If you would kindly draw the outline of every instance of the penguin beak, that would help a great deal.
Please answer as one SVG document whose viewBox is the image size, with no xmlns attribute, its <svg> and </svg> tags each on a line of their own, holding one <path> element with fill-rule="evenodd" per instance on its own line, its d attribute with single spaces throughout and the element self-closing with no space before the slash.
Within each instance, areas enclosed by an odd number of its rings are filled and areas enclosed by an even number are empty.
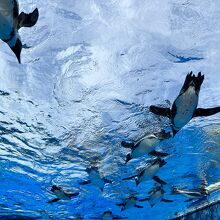
<svg viewBox="0 0 220 220">
<path fill-rule="evenodd" d="M 21 53 L 22 48 L 22 44 L 19 38 L 18 38 L 14 47 L 11 47 L 12 52 L 13 51 L 16 56 L 19 63 L 21 63 L 20 55 Z"/>
</svg>

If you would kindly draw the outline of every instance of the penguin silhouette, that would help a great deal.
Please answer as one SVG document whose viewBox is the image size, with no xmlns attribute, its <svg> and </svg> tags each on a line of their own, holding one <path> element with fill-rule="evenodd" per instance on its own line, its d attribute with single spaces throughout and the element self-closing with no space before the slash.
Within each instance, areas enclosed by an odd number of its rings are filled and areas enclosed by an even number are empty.
<svg viewBox="0 0 220 220">
<path fill-rule="evenodd" d="M 208 108 L 197 108 L 199 96 L 200 88 L 202 84 L 204 79 L 204 75 L 202 75 L 200 71 L 196 77 L 191 71 L 186 77 L 183 86 L 173 104 L 171 109 L 167 108 L 158 107 L 153 105 L 150 106 L 150 111 L 155 114 L 168 117 L 171 121 L 171 125 L 173 133 L 173 136 L 175 136 L 177 132 L 189 122 L 193 117 L 204 116 L 209 116 L 217 113 L 220 112 L 220 107 Z"/>
</svg>

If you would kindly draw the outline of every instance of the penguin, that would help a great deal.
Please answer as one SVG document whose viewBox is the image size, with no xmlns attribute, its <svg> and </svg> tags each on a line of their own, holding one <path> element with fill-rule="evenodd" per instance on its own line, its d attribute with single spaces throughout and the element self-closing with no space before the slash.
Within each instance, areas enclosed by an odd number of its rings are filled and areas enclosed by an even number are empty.
<svg viewBox="0 0 220 220">
<path fill-rule="evenodd" d="M 185 81 L 181 89 L 179 94 L 175 100 L 173 104 L 171 109 L 167 108 L 157 107 L 158 106 L 151 105 L 149 109 L 152 113 L 170 118 L 171 122 L 171 126 L 173 133 L 173 138 L 177 133 L 177 132 L 189 122 L 193 117 L 204 116 L 209 116 L 217 113 L 220 112 L 220 105 L 219 107 L 209 108 L 203 109 L 205 108 L 197 108 L 199 96 L 200 88 L 202 84 L 204 79 L 204 75 L 202 75 L 200 71 L 197 76 L 193 75 L 192 71 L 186 75 Z"/>
<path fill-rule="evenodd" d="M 166 161 L 160 158 L 155 158 L 157 159 L 152 160 L 152 162 L 147 164 L 147 165 L 141 168 L 140 169 L 138 173 L 138 174 L 135 175 L 130 177 L 124 178 L 121 180 L 129 180 L 135 178 L 136 185 L 137 187 L 140 183 L 141 182 L 146 181 L 152 179 L 157 182 L 161 184 L 166 184 L 166 182 L 162 180 L 157 176 L 154 175 L 159 171 L 159 169 L 162 167 L 166 164 Z"/>
<path fill-rule="evenodd" d="M 166 156 L 169 154 L 162 152 L 158 152 L 160 151 L 153 150 L 158 143 L 163 140 L 171 137 L 171 133 L 170 132 L 166 133 L 163 129 L 162 131 L 153 134 L 149 134 L 144 137 L 143 138 L 136 142 L 131 143 L 124 141 L 121 142 L 121 145 L 126 148 L 130 148 L 131 149 L 131 153 L 127 154 L 126 161 L 126 163 L 130 161 L 132 159 L 140 157 L 145 155 L 148 154 L 152 156 L 156 156 L 161 157 Z"/>
<path fill-rule="evenodd" d="M 104 177 L 102 177 L 97 167 L 94 167 L 92 166 L 88 168 L 87 167 L 86 171 L 88 175 L 88 177 L 89 179 L 85 181 L 79 182 L 80 185 L 84 185 L 91 184 L 97 187 L 101 190 L 102 193 L 105 185 L 105 184 L 110 183 L 111 183 L 113 182 L 109 180 Z"/>
<path fill-rule="evenodd" d="M 126 219 L 129 217 L 123 217 L 115 215 L 113 215 L 112 211 L 108 210 L 106 211 L 104 211 L 102 215 L 103 216 L 97 217 L 90 217 L 90 219 L 96 219 L 107 220 L 122 219 Z"/>
<path fill-rule="evenodd" d="M 121 207 L 121 211 L 124 211 L 125 210 L 133 207 L 138 208 L 142 208 L 144 207 L 137 204 L 136 203 L 138 202 L 138 198 L 134 195 L 130 195 L 128 198 L 124 199 L 124 201 L 122 203 L 116 204 Z"/>
<path fill-rule="evenodd" d="M 69 193 L 64 191 L 61 187 L 54 185 L 53 185 L 51 189 L 51 193 L 52 192 L 58 197 L 49 201 L 48 202 L 48 203 L 52 203 L 56 202 L 60 200 L 69 200 L 73 197 L 75 197 L 79 195 L 79 192 L 73 193 Z"/>
<path fill-rule="evenodd" d="M 153 207 L 156 203 L 160 201 L 165 202 L 173 202 L 173 200 L 164 199 L 164 194 L 165 192 L 163 188 L 163 184 L 155 183 L 154 187 L 148 192 L 148 197 L 144 199 L 140 199 L 139 202 L 141 202 L 148 201 L 151 207 Z"/>
<path fill-rule="evenodd" d="M 200 198 L 208 195 L 206 190 L 201 188 L 202 189 L 194 189 L 190 190 L 186 189 L 182 189 L 175 187 L 173 187 L 172 192 L 172 194 L 180 194 L 185 196 L 186 197 L 190 198 L 190 200 L 193 199 L 198 199 Z"/>
<path fill-rule="evenodd" d="M 20 56 L 22 48 L 22 44 L 18 31 L 21 27 L 31 27 L 35 25 L 38 19 L 39 15 L 38 9 L 37 8 L 32 12 L 28 14 L 21 12 L 19 15 L 19 4 L 17 0 L 1 0 L 0 3 L 0 39 L 6 43 L 7 43 L 16 56 L 19 63 L 21 63 L 21 58 Z"/>
<path fill-rule="evenodd" d="M 207 186 L 205 186 L 205 190 L 206 190 L 208 194 L 218 191 L 220 191 L 220 182 L 216 182 L 218 183 L 211 184 Z"/>
</svg>

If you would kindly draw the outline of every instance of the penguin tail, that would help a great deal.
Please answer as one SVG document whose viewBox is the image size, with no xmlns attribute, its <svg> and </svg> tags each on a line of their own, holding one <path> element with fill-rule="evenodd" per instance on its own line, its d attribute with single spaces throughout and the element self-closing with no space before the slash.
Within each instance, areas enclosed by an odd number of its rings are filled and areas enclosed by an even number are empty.
<svg viewBox="0 0 220 220">
<path fill-rule="evenodd" d="M 37 21 L 39 16 L 39 12 L 37 8 L 31 13 L 27 14 L 23 12 L 20 13 L 18 17 L 18 27 L 16 28 L 20 29 L 22 27 L 31 27 L 35 25 Z"/>
<path fill-rule="evenodd" d="M 145 207 L 135 204 L 134 207 L 139 208 L 143 208 Z"/>
<path fill-rule="evenodd" d="M 157 176 L 153 176 L 153 178 L 152 179 L 156 182 L 162 185 L 166 185 L 168 183 L 164 181 Z"/>
<path fill-rule="evenodd" d="M 170 200 L 162 198 L 161 201 L 163 202 L 170 203 L 174 201 L 172 200 Z"/>
</svg>

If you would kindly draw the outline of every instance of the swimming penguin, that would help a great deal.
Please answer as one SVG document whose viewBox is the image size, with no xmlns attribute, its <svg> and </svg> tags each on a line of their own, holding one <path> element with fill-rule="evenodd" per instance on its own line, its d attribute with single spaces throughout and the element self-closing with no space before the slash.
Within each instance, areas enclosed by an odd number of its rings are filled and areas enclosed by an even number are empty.
<svg viewBox="0 0 220 220">
<path fill-rule="evenodd" d="M 123 147 L 132 149 L 131 150 L 131 153 L 127 154 L 126 161 L 126 163 L 131 160 L 131 159 L 136 158 L 143 156 L 147 154 L 154 156 L 158 156 L 161 157 L 166 156 L 169 154 L 162 152 L 158 152 L 160 151 L 153 150 L 158 143 L 163 140 L 171 137 L 171 133 L 170 132 L 166 133 L 163 129 L 162 131 L 153 134 L 149 134 L 144 137 L 138 141 L 136 142 L 129 143 L 129 142 L 122 141 L 121 144 Z"/>
<path fill-rule="evenodd" d="M 122 203 L 116 204 L 121 207 L 121 211 L 123 211 L 130 208 L 134 207 L 139 208 L 143 208 L 143 206 L 137 205 L 136 202 L 138 202 L 138 198 L 136 196 L 132 195 L 127 198 L 125 199 L 124 200 Z"/>
<path fill-rule="evenodd" d="M 21 62 L 20 53 L 21 55 L 22 45 L 18 31 L 21 27 L 31 27 L 36 24 L 37 21 L 39 16 L 39 13 L 37 8 L 31 13 L 27 14 L 23 12 L 22 11 L 19 15 L 19 5 L 17 0 L 0 0 L 0 39 L 6 43 L 7 43 L 16 56 L 19 63 Z"/>
<path fill-rule="evenodd" d="M 127 217 L 123 217 L 115 215 L 113 215 L 112 211 L 108 210 L 106 211 L 104 211 L 102 215 L 103 216 L 97 217 L 90 217 L 90 219 L 96 219 L 107 220 L 122 219 L 127 219 Z"/>
<path fill-rule="evenodd" d="M 51 189 L 51 191 L 58 197 L 49 201 L 48 202 L 48 203 L 52 203 L 56 202 L 60 200 L 70 200 L 71 198 L 79 195 L 79 192 L 73 193 L 69 193 L 64 191 L 61 187 L 54 185 L 53 185 Z"/>
<path fill-rule="evenodd" d="M 173 200 L 164 199 L 164 194 L 165 192 L 163 188 L 163 184 L 154 183 L 156 184 L 154 185 L 153 189 L 148 192 L 148 197 L 144 199 L 140 199 L 139 201 L 141 202 L 148 201 L 151 207 L 153 207 L 158 201 L 167 202 L 173 202 Z"/>
<path fill-rule="evenodd" d="M 172 192 L 172 194 L 180 194 L 191 199 L 198 199 L 200 198 L 208 195 L 206 190 L 201 188 L 199 189 L 194 189 L 190 190 L 186 189 L 182 189 L 175 187 L 173 187 Z"/>
<path fill-rule="evenodd" d="M 155 114 L 168 117 L 171 121 L 171 125 L 173 133 L 173 136 L 183 127 L 194 117 L 203 116 L 209 116 L 217 113 L 220 112 L 220 107 L 210 108 L 205 109 L 203 108 L 197 108 L 200 89 L 204 79 L 204 75 L 203 74 L 202 76 L 200 71 L 196 77 L 191 71 L 186 77 L 182 88 L 179 94 L 175 100 L 173 104 L 171 109 L 167 108 L 158 107 L 153 105 L 150 106 L 150 111 L 154 113 Z"/>
<path fill-rule="evenodd" d="M 206 190 L 208 194 L 218 191 L 220 191 L 220 182 L 219 182 L 205 186 L 205 190 Z"/>
<path fill-rule="evenodd" d="M 122 180 L 129 180 L 135 178 L 136 185 L 137 187 L 140 183 L 141 182 L 146 181 L 152 179 L 161 184 L 166 184 L 166 182 L 162 180 L 157 176 L 154 175 L 159 171 L 160 168 L 166 164 L 166 161 L 160 158 L 155 158 L 157 159 L 152 160 L 152 162 L 147 164 L 147 165 L 141 168 L 140 169 L 137 175 L 132 176 L 127 178 L 123 178 Z"/>
<path fill-rule="evenodd" d="M 112 182 L 104 177 L 101 177 L 101 175 L 97 167 L 90 167 L 86 169 L 87 174 L 89 179 L 85 181 L 80 182 L 79 184 L 82 185 L 90 184 L 90 183 L 95 186 L 99 188 L 102 192 L 104 188 L 105 183 L 106 184 L 107 183 L 112 183 Z"/>
</svg>

